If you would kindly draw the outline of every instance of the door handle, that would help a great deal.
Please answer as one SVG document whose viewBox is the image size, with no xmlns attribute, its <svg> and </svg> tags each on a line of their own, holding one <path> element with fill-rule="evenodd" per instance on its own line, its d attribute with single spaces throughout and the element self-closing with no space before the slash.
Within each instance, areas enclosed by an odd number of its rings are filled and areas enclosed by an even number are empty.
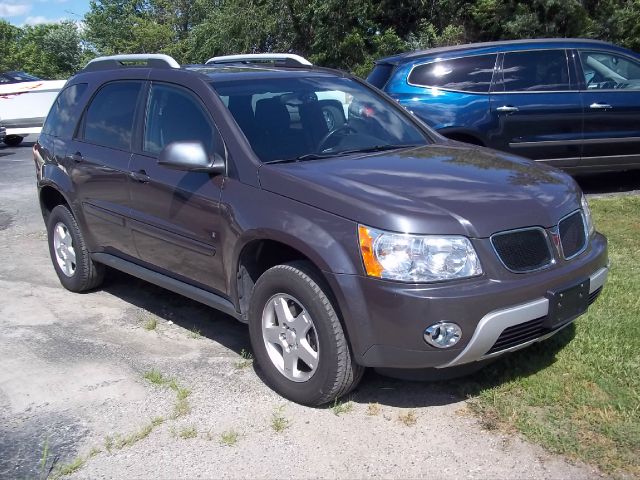
<svg viewBox="0 0 640 480">
<path fill-rule="evenodd" d="M 598 110 L 602 110 L 611 109 L 612 107 L 611 105 L 603 103 L 595 102 L 590 105 L 590 109 Z"/>
<path fill-rule="evenodd" d="M 76 163 L 79 163 L 83 161 L 83 157 L 81 153 L 79 152 L 77 152 L 69 156 L 70 159 Z"/>
<path fill-rule="evenodd" d="M 138 171 L 129 173 L 129 176 L 134 180 L 141 183 L 147 183 L 150 181 L 150 177 L 147 174 L 145 170 L 140 170 Z"/>
<path fill-rule="evenodd" d="M 519 111 L 519 108 L 514 106 L 508 105 L 504 105 L 506 106 L 501 106 L 496 109 L 498 112 L 503 113 L 514 113 Z"/>
</svg>

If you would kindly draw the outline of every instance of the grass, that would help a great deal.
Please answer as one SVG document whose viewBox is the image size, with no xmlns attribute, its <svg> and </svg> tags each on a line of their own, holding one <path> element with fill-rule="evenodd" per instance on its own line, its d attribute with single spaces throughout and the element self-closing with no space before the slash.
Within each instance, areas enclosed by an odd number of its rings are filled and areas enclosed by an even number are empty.
<svg viewBox="0 0 640 480">
<path fill-rule="evenodd" d="M 242 349 L 240 353 L 242 359 L 236 362 L 235 364 L 235 368 L 240 370 L 248 367 L 252 365 L 253 361 L 253 355 L 248 351 L 244 349 Z"/>
<path fill-rule="evenodd" d="M 201 339 L 202 337 L 201 330 L 193 326 L 190 330 L 189 337 L 193 339 Z"/>
<path fill-rule="evenodd" d="M 152 317 L 149 317 L 145 322 L 143 326 L 145 330 L 150 331 L 151 331 L 155 330 L 157 326 L 157 322 L 156 318 Z"/>
<path fill-rule="evenodd" d="M 181 429 L 178 435 L 180 438 L 185 439 L 189 439 L 196 438 L 198 434 L 196 428 L 192 426 L 188 426 L 190 427 L 185 427 Z"/>
<path fill-rule="evenodd" d="M 190 413 L 191 409 L 188 398 L 191 394 L 191 390 L 180 386 L 175 379 L 165 376 L 157 370 L 153 369 L 144 373 L 143 377 L 152 384 L 159 386 L 166 386 L 175 392 L 176 396 L 176 401 L 174 405 L 173 418 L 175 419 L 181 417 Z"/>
<path fill-rule="evenodd" d="M 353 402 L 349 401 L 345 402 L 339 402 L 337 398 L 336 400 L 335 398 L 333 406 L 331 407 L 333 412 L 336 416 L 340 416 L 342 414 L 350 413 L 353 409 Z"/>
<path fill-rule="evenodd" d="M 640 476 L 640 196 L 615 197 L 590 201 L 597 229 L 608 237 L 611 272 L 603 293 L 587 314 L 576 321 L 575 325 L 546 341 L 514 354 L 486 368 L 474 376 L 472 381 L 462 383 L 463 392 L 473 397 L 469 406 L 480 415 L 482 424 L 489 429 L 498 428 L 516 430 L 551 451 L 595 465 L 607 474 Z"/>
<path fill-rule="evenodd" d="M 147 437 L 157 426 L 161 425 L 165 420 L 161 417 L 155 417 L 150 422 L 139 429 L 125 436 L 118 435 L 106 437 L 104 446 L 107 451 L 110 452 L 132 446 L 139 441 Z"/>
<path fill-rule="evenodd" d="M 239 435 L 236 431 L 232 430 L 228 430 L 230 431 L 225 431 L 221 433 L 220 438 L 220 444 L 226 446 L 234 446 L 238 443 Z"/>
<path fill-rule="evenodd" d="M 377 403 L 369 403 L 367 407 L 367 415 L 372 416 L 378 416 L 381 412 L 381 408 L 380 404 L 376 402 Z"/>
<path fill-rule="evenodd" d="M 398 416 L 398 420 L 403 424 L 408 427 L 413 426 L 417 423 L 417 417 L 416 413 L 412 410 L 410 410 L 404 413 L 400 413 Z"/>
<path fill-rule="evenodd" d="M 280 433 L 286 429 L 290 426 L 290 421 L 282 414 L 284 407 L 280 406 L 272 415 L 271 426 L 276 433 Z"/>
</svg>

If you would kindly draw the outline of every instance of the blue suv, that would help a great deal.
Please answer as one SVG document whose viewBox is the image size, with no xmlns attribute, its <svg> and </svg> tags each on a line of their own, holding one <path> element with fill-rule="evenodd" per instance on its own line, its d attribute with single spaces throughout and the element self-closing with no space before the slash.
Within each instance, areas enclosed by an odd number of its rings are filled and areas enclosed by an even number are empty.
<svg viewBox="0 0 640 480">
<path fill-rule="evenodd" d="M 547 39 L 493 42 L 464 45 L 406 53 L 378 60 L 367 80 L 387 93 L 429 125 L 448 138 L 489 147 L 548 163 L 575 173 L 640 168 L 640 55 L 626 49 L 600 41 L 579 39 Z"/>
</svg>

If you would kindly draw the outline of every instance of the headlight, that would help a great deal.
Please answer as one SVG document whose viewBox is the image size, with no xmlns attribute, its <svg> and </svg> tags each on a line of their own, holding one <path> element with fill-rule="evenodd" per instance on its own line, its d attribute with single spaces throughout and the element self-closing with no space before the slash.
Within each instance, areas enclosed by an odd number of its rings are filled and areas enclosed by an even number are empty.
<svg viewBox="0 0 640 480">
<path fill-rule="evenodd" d="M 480 262 L 470 241 L 464 236 L 447 236 L 417 235 L 393 233 L 359 225 L 359 238 L 360 248 L 367 275 L 374 277 L 409 282 L 432 282 L 476 276 L 482 274 Z"/>
<path fill-rule="evenodd" d="M 589 236 L 593 235 L 595 231 L 595 227 L 593 221 L 591 211 L 585 196 L 582 194 L 581 201 L 581 205 L 585 220 L 589 235 Z"/>
</svg>

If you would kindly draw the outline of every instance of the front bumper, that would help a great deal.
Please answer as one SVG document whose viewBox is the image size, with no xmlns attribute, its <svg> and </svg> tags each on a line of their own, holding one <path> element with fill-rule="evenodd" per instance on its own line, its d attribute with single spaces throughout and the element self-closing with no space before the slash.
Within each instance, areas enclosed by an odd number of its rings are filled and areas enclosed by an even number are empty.
<svg viewBox="0 0 640 480">
<path fill-rule="evenodd" d="M 546 317 L 549 307 L 546 295 L 549 290 L 560 290 L 583 280 L 590 279 L 590 293 L 595 294 L 605 283 L 608 271 L 607 241 L 603 235 L 595 234 L 585 252 L 570 261 L 560 263 L 548 269 L 528 274 L 514 274 L 491 267 L 481 278 L 427 285 L 404 284 L 359 276 L 324 273 L 337 299 L 356 361 L 363 366 L 385 368 L 440 368 L 456 366 L 493 357 L 526 346 L 547 337 L 560 330 L 549 331 L 541 329 L 535 338 L 526 337 L 526 341 L 498 350 L 492 349 L 503 332 L 508 328 Z M 449 349 L 438 349 L 427 344 L 422 337 L 425 327 L 440 321 L 456 322 L 462 329 L 462 339 L 456 346 Z"/>
</svg>

